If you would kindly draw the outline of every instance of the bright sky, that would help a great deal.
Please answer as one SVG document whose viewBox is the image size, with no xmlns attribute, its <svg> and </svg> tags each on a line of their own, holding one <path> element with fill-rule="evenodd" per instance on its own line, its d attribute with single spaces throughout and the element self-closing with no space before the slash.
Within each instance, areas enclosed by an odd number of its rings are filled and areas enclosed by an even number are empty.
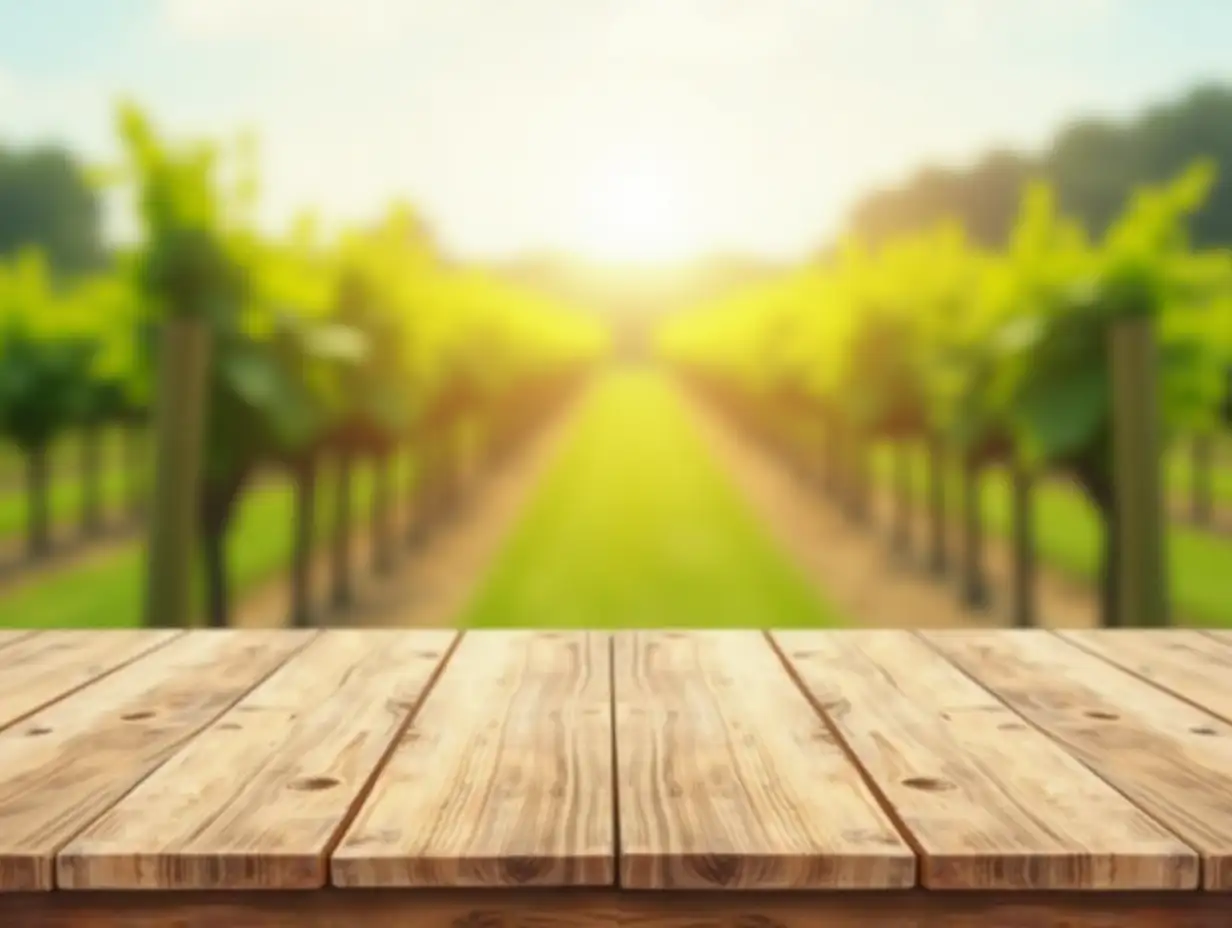
<svg viewBox="0 0 1232 928">
<path fill-rule="evenodd" d="M 810 251 L 835 230 L 849 204 L 868 186 L 898 180 L 925 160 L 965 161 L 992 144 L 1038 147 L 1063 120 L 1087 111 L 1123 115 L 1208 79 L 1232 79 L 1232 3 L 1227 0 L 0 0 L 0 141 L 58 140 L 100 160 L 114 154 L 111 104 L 118 91 L 132 93 L 173 132 L 219 134 L 254 126 L 261 136 L 266 221 L 276 225 L 309 203 L 340 220 L 368 217 L 396 194 L 416 201 L 448 248 L 477 258 L 541 248 L 582 249 L 598 257 L 669 257 L 715 247 L 789 258 Z"/>
</svg>

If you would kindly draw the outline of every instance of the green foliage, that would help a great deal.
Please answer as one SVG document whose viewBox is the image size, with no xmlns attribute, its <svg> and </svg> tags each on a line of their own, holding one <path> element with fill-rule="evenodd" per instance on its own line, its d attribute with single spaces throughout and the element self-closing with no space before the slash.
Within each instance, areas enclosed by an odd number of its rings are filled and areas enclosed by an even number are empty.
<svg viewBox="0 0 1232 928">
<path fill-rule="evenodd" d="M 1047 150 L 1038 156 L 1002 151 L 991 152 L 968 169 L 922 169 L 900 186 L 871 193 L 857 204 L 850 217 L 850 229 L 863 238 L 877 242 L 924 230 L 943 220 L 961 221 L 975 240 L 985 247 L 1002 248 L 1009 244 L 1023 187 L 1032 177 L 1043 178 L 1055 190 L 1062 208 L 1095 234 L 1104 234 L 1137 189 L 1175 175 L 1198 158 L 1210 158 L 1222 165 L 1232 164 L 1232 87 L 1206 85 L 1166 105 L 1156 106 L 1124 124 L 1088 118 L 1061 128 Z M 1203 247 L 1232 246 L 1232 181 L 1215 184 L 1190 224 L 1196 243 Z"/>
<path fill-rule="evenodd" d="M 29 251 L 0 267 L 0 434 L 29 451 L 43 447 L 70 426 L 123 418 L 141 403 L 145 384 L 137 374 L 135 323 L 137 316 L 135 297 L 121 276 L 84 279 L 69 287 L 55 288 L 41 253 Z"/>
<path fill-rule="evenodd" d="M 119 109 L 118 126 L 127 161 L 115 176 L 136 186 L 138 212 L 146 233 L 139 269 L 139 280 L 148 298 L 160 314 L 182 314 L 205 318 L 221 328 L 232 324 L 246 297 L 247 283 L 237 251 L 235 220 L 244 215 L 244 200 L 238 197 L 226 198 L 215 177 L 220 154 L 214 146 L 202 143 L 176 149 L 160 140 L 146 116 L 132 103 L 124 103 Z"/>
<path fill-rule="evenodd" d="M 44 255 L 55 276 L 71 277 L 100 270 L 106 261 L 102 240 L 101 210 L 85 170 L 65 151 L 55 148 L 13 150 L 0 147 L 0 260 L 6 260 L 27 249 L 39 249 Z"/>
<path fill-rule="evenodd" d="M 203 142 L 176 145 L 162 137 L 141 109 L 127 102 L 118 108 L 117 127 L 125 156 L 120 164 L 96 169 L 95 183 L 121 185 L 131 192 L 144 235 L 136 251 L 118 256 L 105 274 L 56 286 L 42 256 L 34 251 L 0 263 L 0 436 L 34 450 L 71 427 L 141 417 L 150 403 L 158 331 L 168 318 L 185 315 L 205 321 L 211 342 L 204 470 L 209 483 L 232 483 L 264 460 L 296 463 L 335 443 L 375 449 L 397 443 L 435 418 L 491 415 L 503 399 L 542 376 L 581 365 L 604 348 L 604 335 L 594 321 L 568 308 L 470 269 L 442 263 L 426 226 L 408 205 L 395 202 L 372 228 L 351 230 L 330 241 L 320 234 L 313 214 L 304 213 L 284 238 L 260 234 L 251 223 L 258 190 L 255 140 L 245 137 L 229 147 Z"/>
<path fill-rule="evenodd" d="M 954 224 L 885 240 L 876 250 L 849 240 L 832 261 L 791 279 L 758 288 L 669 323 L 660 334 L 661 349 L 677 362 L 767 396 L 766 383 L 780 392 L 803 391 L 868 436 L 943 436 L 977 458 L 1008 449 L 1040 467 L 1106 468 L 1109 454 L 1111 403 L 1107 349 L 1109 327 L 1124 319 L 1148 314 L 1160 333 L 1161 390 L 1167 428 L 1174 431 L 1198 427 L 1218 414 L 1231 353 L 1232 262 L 1226 253 L 1192 250 L 1185 226 L 1215 184 L 1213 166 L 1201 161 L 1167 184 L 1138 191 L 1100 241 L 1091 241 L 1078 223 L 1060 214 L 1052 190 L 1040 181 L 1028 186 L 1008 246 L 998 253 L 973 247 Z"/>
<path fill-rule="evenodd" d="M 644 627 L 747 627 L 751 625 L 816 627 L 842 624 L 838 611 L 817 598 L 807 579 L 785 560 L 693 428 L 680 399 L 656 373 L 630 371 L 607 374 L 588 392 L 561 450 L 462 620 L 463 626 Z"/>
</svg>

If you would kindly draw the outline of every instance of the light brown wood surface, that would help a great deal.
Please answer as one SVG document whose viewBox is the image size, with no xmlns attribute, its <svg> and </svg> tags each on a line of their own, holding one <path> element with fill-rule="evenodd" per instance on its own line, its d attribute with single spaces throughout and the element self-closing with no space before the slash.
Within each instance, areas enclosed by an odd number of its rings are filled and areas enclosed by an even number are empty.
<svg viewBox="0 0 1232 928">
<path fill-rule="evenodd" d="M 466 635 L 373 786 L 372 792 L 332 858 L 332 881 L 340 886 L 559 886 L 612 884 L 614 877 L 611 704 L 608 637 L 602 633 L 493 631 Z"/>
<path fill-rule="evenodd" d="M 1232 723 L 1232 639 L 1222 640 L 1196 630 L 1172 629 L 1118 629 L 1096 632 L 1086 631 L 1061 633 L 1065 639 L 1205 709 Z"/>
<path fill-rule="evenodd" d="M 0 649 L 37 634 L 37 631 L 24 629 L 0 629 Z"/>
<path fill-rule="evenodd" d="M 788 675 L 763 635 L 756 632 L 692 632 L 625 632 L 615 638 L 614 672 L 617 730 L 617 773 L 621 850 L 621 885 L 633 889 L 731 888 L 770 889 L 900 887 L 914 885 L 916 859 L 840 747 Z"/>
<path fill-rule="evenodd" d="M 0 657 L 4 669 L 0 673 L 0 729 L 11 724 L 149 651 L 170 642 L 179 632 L 167 630 L 139 630 L 123 629 L 102 631 L 49 630 L 32 636 L 13 636 L 13 642 Z"/>
<path fill-rule="evenodd" d="M 930 643 L 1031 722 L 1061 743 L 1067 750 L 1202 854 L 1204 887 L 1212 889 L 1232 890 L 1232 726 L 1047 631 L 975 632 L 921 632 Z"/>
<path fill-rule="evenodd" d="M 0 891 L 52 889 L 54 854 L 204 727 L 309 640 L 309 632 L 200 631 L 188 633 L 0 732 Z"/>
<path fill-rule="evenodd" d="M 1228 928 L 1227 901 L 1221 894 L 1193 892 L 1066 893 L 893 891 L 801 892 L 630 892 L 576 889 L 561 891 L 520 889 L 450 890 L 325 890 L 306 892 L 49 893 L 0 898 L 0 924 L 17 928 Z"/>
<path fill-rule="evenodd" d="M 1073 635 L 1014 631 L 868 632 L 489 632 L 205 631 L 0 633 L 0 751 L 0 926 L 26 928 L 339 926 L 468 928 L 642 925 L 723 928 L 1232 928 L 1232 732 L 1224 674 L 1232 633 L 1129 631 Z"/>
<path fill-rule="evenodd" d="M 327 853 L 376 768 L 411 715 L 457 635 L 449 631 L 386 631 L 330 630 L 321 635 L 188 744 L 58 855 L 58 885 L 70 889 L 230 889 L 317 888 L 327 884 Z"/>
<path fill-rule="evenodd" d="M 789 664 L 921 851 L 921 884 L 934 889 L 1020 889 L 1024 890 L 1193 889 L 1199 882 L 1199 856 L 1091 771 L 908 631 L 852 631 L 848 632 L 781 632 L 773 636 Z"/>
</svg>

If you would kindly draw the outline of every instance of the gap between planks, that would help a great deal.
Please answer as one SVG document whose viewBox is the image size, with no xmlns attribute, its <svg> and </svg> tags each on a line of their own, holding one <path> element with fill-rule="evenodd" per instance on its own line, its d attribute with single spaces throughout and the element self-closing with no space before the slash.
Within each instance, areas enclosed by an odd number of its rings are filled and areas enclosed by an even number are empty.
<svg viewBox="0 0 1232 928">
<path fill-rule="evenodd" d="M 5 670 L 0 679 L 0 731 L 15 724 L 33 713 L 67 697 L 169 643 L 180 635 L 179 631 L 144 629 L 118 629 L 114 630 L 50 630 L 14 638 L 9 647 L 0 650 L 0 665 Z"/>
<path fill-rule="evenodd" d="M 313 633 L 281 630 L 262 632 L 219 630 L 181 636 L 27 717 L 23 723 L 0 730 L 0 891 L 43 890 L 54 888 L 54 854 L 178 751 L 192 737 L 310 641 Z"/>
<path fill-rule="evenodd" d="M 1232 724 L 1058 635 L 1038 629 L 991 632 L 948 630 L 917 633 L 923 640 L 1133 802 L 1201 854 L 1202 887 L 1208 890 L 1232 891 L 1232 808 L 1226 800 L 1232 793 Z"/>
<path fill-rule="evenodd" d="M 1225 721 L 1232 722 L 1232 635 L 1181 629 L 1119 629 L 1092 634 L 1088 631 L 1060 633 L 1063 639 L 1202 710 L 1218 716 Z"/>
<path fill-rule="evenodd" d="M 935 890 L 1176 890 L 1197 888 L 1199 868 L 1197 854 L 1130 801 L 908 631 L 774 632 L 772 638 L 788 669 L 862 769 L 921 858 L 921 884 Z"/>
<path fill-rule="evenodd" d="M 620 885 L 633 889 L 893 889 L 916 884 L 916 858 L 858 771 L 787 673 L 763 633 L 752 631 L 640 631 L 621 634 L 614 642 L 620 833 Z"/>
<path fill-rule="evenodd" d="M 67 889 L 312 889 L 326 886 L 329 855 L 447 659 L 458 637 L 455 631 L 331 630 L 324 632 L 270 675 L 61 851 L 58 860 L 58 884 Z"/>
<path fill-rule="evenodd" d="M 673 709 L 669 705 L 675 697 L 651 692 L 638 693 L 636 688 L 620 687 L 619 679 L 622 672 L 630 677 L 629 682 L 633 682 L 636 678 L 628 664 L 622 664 L 618 661 L 617 644 L 635 635 L 660 635 L 666 640 L 685 638 L 704 641 L 706 636 L 738 636 L 727 641 L 741 643 L 756 641 L 761 645 L 761 649 L 724 646 L 719 648 L 720 658 L 718 664 L 735 672 L 736 678 L 748 683 L 766 682 L 773 679 L 763 659 L 763 655 L 769 655 L 779 670 L 779 675 L 813 716 L 813 722 L 833 726 L 835 721 L 826 717 L 826 712 L 818 712 L 817 707 L 809 702 L 810 692 L 798 675 L 790 672 L 791 666 L 776 643 L 774 637 L 768 633 L 746 632 L 696 632 L 685 635 L 673 632 L 651 633 L 630 633 L 621 633 L 614 641 L 604 633 L 576 633 L 584 636 L 589 635 L 598 636 L 606 646 L 600 648 L 598 657 L 591 653 L 591 641 L 585 647 L 584 669 L 575 664 L 567 664 L 565 675 L 575 685 L 582 681 L 583 704 L 591 710 L 599 710 L 606 720 L 606 726 L 599 726 L 586 737 L 594 754 L 589 761 L 594 768 L 591 775 L 598 776 L 594 771 L 603 772 L 593 759 L 600 754 L 594 751 L 595 744 L 606 742 L 608 761 L 605 777 L 599 777 L 605 784 L 608 797 L 608 833 L 607 844 L 611 851 L 608 857 L 612 872 L 609 880 L 607 870 L 593 871 L 591 886 L 615 882 L 617 860 L 623 877 L 628 864 L 627 829 L 622 829 L 622 824 L 631 811 L 623 801 L 626 792 L 619 787 L 619 783 L 629 783 L 629 778 L 621 776 L 622 772 L 637 771 L 635 767 L 630 768 L 622 758 L 620 747 L 627 742 L 618 737 L 622 722 L 627 727 L 629 716 L 620 710 L 634 704 L 640 699 L 644 703 L 639 707 L 645 710 L 648 705 L 665 716 L 672 711 L 679 712 L 679 708 Z M 673 885 L 692 885 L 690 881 L 698 881 L 696 885 L 739 885 L 743 884 L 761 885 L 758 880 L 750 878 L 748 868 L 734 878 L 730 876 L 724 877 L 725 869 L 731 870 L 732 857 L 722 848 L 702 848 L 695 853 L 677 848 L 666 847 L 660 865 L 662 869 L 661 874 L 670 874 L 662 880 Z M 720 693 L 716 696 L 715 690 L 730 689 L 732 677 L 727 670 L 709 670 L 695 666 L 684 673 L 684 677 L 693 677 L 692 682 L 686 684 L 691 691 L 691 698 L 704 700 L 719 701 L 719 717 L 738 720 L 752 718 L 747 715 L 750 708 L 737 699 L 734 705 L 732 696 Z M 506 642 L 515 641 L 519 635 L 542 639 L 563 638 L 571 637 L 557 633 L 528 633 L 477 632 L 472 638 L 471 633 L 461 632 L 453 638 L 453 650 L 443 655 L 436 667 L 435 675 L 426 684 L 420 703 L 421 709 L 431 701 L 447 672 L 454 663 L 453 659 L 465 641 L 497 640 L 488 636 L 514 635 L 514 639 L 506 637 Z M 509 870 L 512 859 L 506 852 L 509 848 L 500 848 L 497 841 L 500 863 L 491 857 L 477 852 L 475 847 L 464 848 L 465 853 L 461 855 L 465 866 L 469 866 L 477 872 L 488 871 L 488 875 L 475 878 L 475 885 L 507 885 L 512 882 L 520 882 L 519 874 Z M 344 830 L 353 830 L 355 822 L 368 802 L 379 781 L 395 758 L 398 747 L 404 738 L 400 735 L 391 739 L 387 753 L 375 762 L 364 786 L 357 795 L 357 800 L 349 805 L 340 833 Z M 517 686 L 513 686 L 515 698 L 509 702 L 496 704 L 502 707 L 507 717 L 535 718 L 529 707 L 545 701 L 550 702 L 551 693 L 574 692 L 567 684 L 562 684 L 555 691 L 547 681 L 539 681 L 537 695 L 528 700 L 524 693 L 521 698 L 526 704 L 519 709 L 515 708 Z M 479 666 L 493 666 L 492 660 L 516 677 L 519 672 L 525 672 L 534 661 L 524 650 L 520 657 L 516 656 L 493 657 L 490 653 L 483 659 L 486 647 L 476 646 L 474 653 L 480 655 Z M 774 682 L 771 686 L 773 698 L 767 698 L 765 692 L 752 701 L 764 708 L 781 704 L 788 707 L 786 714 L 787 719 L 803 719 L 798 711 L 799 705 L 786 695 L 780 684 Z M 518 858 L 517 865 L 525 871 L 527 867 L 552 870 L 553 865 L 543 865 L 543 848 L 551 848 L 548 835 L 540 834 L 538 847 L 532 847 L 533 854 L 513 855 Z M 607 866 L 594 862 L 604 860 L 603 854 L 583 854 L 571 864 L 566 864 L 566 870 L 571 866 L 575 868 L 574 873 L 585 873 L 590 866 Z M 294 663 L 297 657 L 303 656 L 301 652 L 285 658 L 266 674 L 264 685 L 259 679 L 244 692 L 265 687 L 278 668 L 284 669 Z M 919 838 L 894 815 L 890 815 L 890 821 L 894 836 L 900 840 L 905 836 L 918 843 Z M 607 691 L 603 700 L 595 700 L 595 685 L 593 669 L 595 665 L 601 666 L 606 680 Z M 472 697 L 476 694 L 473 687 L 467 688 L 465 670 L 454 673 L 455 682 L 451 684 L 456 694 L 465 694 Z M 896 811 L 892 800 L 879 789 L 869 790 L 883 814 L 887 806 Z M 510 681 L 506 679 L 485 690 L 480 686 L 480 690 L 490 695 L 510 694 Z M 781 882 L 784 878 L 781 871 L 776 874 L 772 865 L 762 876 L 769 876 L 765 881 L 768 885 L 777 885 L 776 880 Z M 413 729 L 418 719 L 413 708 L 406 713 L 404 721 L 407 732 Z M 962 673 L 968 680 L 977 679 L 958 663 L 947 656 L 945 660 L 958 672 Z M 333 843 L 327 840 L 323 846 L 325 851 L 316 850 L 314 860 L 321 861 L 329 856 Z M 849 752 L 846 756 L 850 764 L 852 747 L 846 743 L 846 738 L 836 738 L 834 747 Z M 1129 672 L 1117 670 L 1125 677 L 1166 695 L 1159 687 L 1139 680 Z M 559 664 L 559 659 L 555 658 L 540 667 L 549 676 L 558 671 L 551 669 Z M 817 632 L 821 636 L 849 635 L 865 634 L 858 632 Z M 457 855 L 445 861 L 446 869 L 459 866 Z M 754 672 L 750 673 L 747 667 L 742 671 L 739 666 L 747 658 L 751 659 Z M 456 752 L 456 745 L 452 748 L 436 748 L 438 759 L 443 749 L 447 760 L 450 756 L 450 751 Z M 700 767 L 694 772 L 703 788 L 705 783 L 704 771 Z M 867 779 L 868 775 L 861 765 L 857 763 L 852 765 L 862 778 Z M 723 749 L 712 738 L 706 747 L 713 752 Z M 689 655 L 678 651 L 675 657 L 683 659 L 685 668 L 689 667 Z M 1101 658 L 1085 655 L 1106 665 L 1109 669 L 1116 670 L 1113 664 Z M 922 859 L 926 857 L 927 845 L 917 844 Z M 444 885 L 440 877 L 434 876 L 426 881 L 428 886 L 434 882 Z M 915 854 L 905 845 L 911 864 L 915 865 Z M 1083 654 L 1077 645 L 1070 643 L 1066 646 L 1076 653 Z M 217 728 L 221 721 L 217 719 L 212 723 L 205 723 L 208 728 Z M 757 733 L 762 740 L 773 739 L 769 733 Z M 4 789 L 3 773 L 0 773 L 0 797 Z M 112 671 L 111 676 L 133 664 L 127 664 Z M 993 692 L 999 704 L 1004 704 L 1007 700 Z M 520 736 L 523 747 L 527 742 L 527 735 L 524 731 Z M 592 817 L 592 827 L 599 828 L 597 815 Z M 439 862 L 425 864 L 430 869 L 443 865 Z M 131 659 L 135 663 L 140 663 L 145 657 L 139 655 Z M 944 885 L 944 879 L 937 877 L 933 885 Z M 472 719 L 468 724 L 474 729 L 476 716 L 472 713 Z M 636 877 L 629 881 L 630 885 L 636 886 L 639 882 Z M 926 641 L 935 649 L 927 636 L 920 636 L 920 640 Z M 20 636 L 28 643 L 35 639 L 30 636 Z M 497 757 L 497 767 L 508 763 Z M 0 824 L 3 823 L 4 808 L 0 808 Z M 85 705 L 85 700 L 77 697 L 76 704 Z M 549 886 L 556 877 L 548 877 L 545 882 Z M 92 687 L 102 682 L 106 675 L 95 683 L 86 684 Z M 395 867 L 406 867 L 405 859 L 400 865 L 395 861 Z M 980 687 L 987 692 L 988 687 L 976 680 Z M 492 867 L 498 870 L 494 879 L 491 875 Z M 62 858 L 61 863 L 73 857 L 69 854 Z M 109 885 L 104 879 L 94 885 Z M 0 737 L 0 751 L 6 742 Z M 783 742 L 774 742 L 778 748 L 782 748 Z M 159 770 L 161 764 L 155 764 L 152 770 Z M 1216 641 L 1224 642 L 1228 639 L 1216 637 Z M 404 885 L 393 879 L 392 885 Z M 186 880 L 185 885 L 193 885 L 191 880 Z M 724 678 L 729 679 L 727 684 L 721 683 Z M 144 778 L 138 778 L 138 783 L 144 783 Z M 764 865 L 766 861 L 759 861 L 758 866 Z M 833 739 L 833 732 L 825 733 Z M 235 710 L 223 709 L 229 714 Z M 4 889 L 2 880 L 0 880 L 0 889 Z M 675 670 L 679 674 L 681 668 L 677 666 Z M 595 842 L 592 847 L 597 847 L 600 842 Z M 87 879 L 82 885 L 88 884 L 91 880 Z M 793 756 L 794 762 L 799 763 L 798 759 Z M 239 633 L 250 636 L 254 633 Z M 205 635 L 216 634 L 205 631 Z M 456 765 L 454 769 L 465 769 Z M 1046 731 L 1054 740 L 1055 736 Z M 1066 643 L 1058 638 L 1058 643 Z M 0 639 L 0 647 L 5 644 Z M 599 702 L 607 702 L 602 707 Z M 189 633 L 194 637 L 198 633 Z M 529 736 L 533 742 L 535 736 Z M 537 859 L 540 863 L 531 863 Z M 702 873 L 699 881 L 699 869 Z M 734 869 L 740 870 L 739 864 Z M 746 801 L 752 797 L 745 796 Z M 627 691 L 629 698 L 624 697 Z M 635 867 L 641 864 L 634 862 Z M 36 633 L 42 635 L 52 633 Z M 47 710 L 39 710 L 41 714 Z M 192 738 L 191 732 L 187 737 Z M 395 860 L 399 855 L 395 853 Z M 317 879 L 314 874 L 313 881 Z"/>
<path fill-rule="evenodd" d="M 0 630 L 0 650 L 11 644 L 12 644 L 40 633 L 38 630 L 5 628 Z"/>
<path fill-rule="evenodd" d="M 347 887 L 390 887 L 611 886 L 615 877 L 615 851 L 612 827 L 609 637 L 599 632 L 492 631 L 465 637 L 372 786 L 372 790 L 331 859 L 332 883 Z"/>
</svg>

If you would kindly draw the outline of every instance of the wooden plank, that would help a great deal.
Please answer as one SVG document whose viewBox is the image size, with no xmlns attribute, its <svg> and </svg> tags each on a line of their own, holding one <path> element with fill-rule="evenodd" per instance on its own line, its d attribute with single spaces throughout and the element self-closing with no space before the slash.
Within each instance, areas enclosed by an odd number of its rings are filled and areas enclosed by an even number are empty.
<svg viewBox="0 0 1232 928">
<path fill-rule="evenodd" d="M 1158 329 L 1155 314 L 1137 313 L 1112 316 L 1105 327 L 1105 347 L 1108 366 L 1111 476 L 1116 519 L 1105 524 L 1106 531 L 1116 539 L 1118 554 L 1116 613 L 1111 619 L 1116 626 L 1167 626 L 1169 610 L 1169 573 L 1165 543 L 1168 531 L 1163 473 L 1164 449 L 1160 403 L 1161 390 Z"/>
<path fill-rule="evenodd" d="M 921 850 L 921 884 L 933 889 L 996 890 L 1194 889 L 1199 884 L 1199 856 L 1070 755 L 908 631 L 853 631 L 849 632 L 784 632 L 773 636 L 794 671 Z"/>
<path fill-rule="evenodd" d="M 905 887 L 915 883 L 916 858 L 850 761 L 786 671 L 763 634 L 743 631 L 694 632 L 647 631 L 622 634 L 615 640 L 614 665 L 621 886 L 636 889 L 838 889 Z"/>
<path fill-rule="evenodd" d="M 1202 632 L 1206 636 L 1225 644 L 1232 645 L 1232 630 L 1224 629 L 1217 629 L 1211 630 L 1209 629 Z"/>
<path fill-rule="evenodd" d="M 52 889 L 55 853 L 203 728 L 310 639 L 311 631 L 192 631 L 28 718 L 25 723 L 0 731 L 0 891 Z"/>
<path fill-rule="evenodd" d="M 1061 632 L 1063 638 L 1187 700 L 1227 721 L 1232 722 L 1232 638 L 1225 643 L 1197 631 L 1180 629 L 1162 630 L 1125 629 L 1121 630 L 1090 630 Z"/>
<path fill-rule="evenodd" d="M 344 928 L 683 928 L 1099 928 L 1229 928 L 1227 898 L 1215 893 L 1130 891 L 1101 893 L 943 892 L 924 890 L 821 892 L 624 892 L 614 889 L 451 889 L 353 890 L 330 888 L 316 891 L 178 892 L 62 892 L 0 896 L 0 925 L 13 928 Z"/>
<path fill-rule="evenodd" d="M 608 638 L 601 633 L 467 632 L 439 680 L 376 781 L 371 794 L 332 859 L 332 881 L 339 886 L 400 886 L 605 885 L 614 881 L 611 709 Z"/>
<path fill-rule="evenodd" d="M 118 629 L 102 631 L 56 630 L 22 638 L 0 653 L 0 729 L 8 726 L 107 673 L 172 640 L 179 632 L 172 630 L 135 629 Z"/>
<path fill-rule="evenodd" d="M 420 700 L 457 635 L 452 631 L 390 631 L 328 630 L 273 674 L 59 853 L 57 884 L 66 889 L 302 889 L 324 887 L 328 878 L 327 853 L 346 823 L 348 814 Z"/>
<path fill-rule="evenodd" d="M 41 632 L 29 629 L 0 629 L 0 650 L 10 645 L 34 636 Z"/>
<path fill-rule="evenodd" d="M 936 648 L 1034 724 L 1065 746 L 1071 753 L 1202 854 L 1204 888 L 1232 890 L 1232 736 L 1232 726 L 1048 632 L 972 632 L 948 631 L 921 633 Z"/>
</svg>

